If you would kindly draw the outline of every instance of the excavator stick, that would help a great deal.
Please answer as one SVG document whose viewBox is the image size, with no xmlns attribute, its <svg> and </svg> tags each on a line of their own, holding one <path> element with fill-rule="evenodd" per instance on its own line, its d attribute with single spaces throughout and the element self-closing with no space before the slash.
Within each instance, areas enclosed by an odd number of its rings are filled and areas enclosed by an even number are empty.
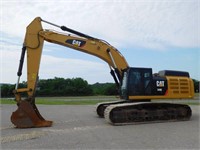
<svg viewBox="0 0 200 150">
<path fill-rule="evenodd" d="M 48 127 L 52 126 L 53 121 L 48 121 L 43 118 L 39 112 L 35 104 L 35 100 L 34 96 L 38 78 L 32 78 L 36 76 L 32 73 L 28 73 L 33 75 L 31 79 L 34 81 L 32 82 L 30 80 L 30 76 L 28 82 L 33 83 L 34 84 L 29 85 L 29 88 L 21 88 L 23 89 L 18 88 L 20 77 L 22 75 L 22 71 L 24 60 L 26 50 L 26 46 L 24 44 L 22 48 L 22 49 L 20 62 L 17 74 L 18 76 L 18 78 L 16 86 L 14 92 L 18 107 L 18 109 L 14 112 L 12 113 L 11 118 L 11 122 L 18 128 L 24 128 L 43 127 Z M 27 99 L 22 100 L 21 97 L 20 93 L 27 93 L 25 92 L 29 93 Z M 34 65 L 35 67 L 35 62 Z"/>
<path fill-rule="evenodd" d="M 48 127 L 52 126 L 53 121 L 48 121 L 43 118 L 39 112 L 35 104 L 31 104 L 31 103 L 25 100 L 22 100 L 18 105 L 18 109 L 14 112 L 12 113 L 11 118 L 11 122 L 18 128 L 26 128 L 43 127 Z"/>
</svg>

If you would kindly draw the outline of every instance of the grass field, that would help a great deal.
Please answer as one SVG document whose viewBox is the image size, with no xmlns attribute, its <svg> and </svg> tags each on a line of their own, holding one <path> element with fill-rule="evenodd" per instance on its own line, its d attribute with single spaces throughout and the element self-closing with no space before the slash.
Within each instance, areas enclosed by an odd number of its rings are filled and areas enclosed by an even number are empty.
<svg viewBox="0 0 200 150">
<path fill-rule="evenodd" d="M 113 96 L 83 96 L 79 97 L 37 97 L 36 100 L 36 104 L 51 105 L 94 105 L 101 102 L 109 101 L 113 101 L 120 100 L 117 97 Z M 190 100 L 175 100 L 180 103 L 184 103 L 190 105 L 200 105 L 199 93 L 197 94 L 196 94 L 194 99 Z M 1 104 L 16 104 L 14 98 L 1 98 L 0 101 Z M 172 102 L 174 100 L 171 100 L 168 102 Z"/>
<path fill-rule="evenodd" d="M 85 96 L 81 97 L 37 97 L 35 103 L 36 101 L 36 104 L 53 105 L 94 105 L 101 102 L 109 101 L 113 101 L 118 100 L 115 96 Z M 1 98 L 0 101 L 1 104 L 16 104 L 14 98 Z"/>
</svg>

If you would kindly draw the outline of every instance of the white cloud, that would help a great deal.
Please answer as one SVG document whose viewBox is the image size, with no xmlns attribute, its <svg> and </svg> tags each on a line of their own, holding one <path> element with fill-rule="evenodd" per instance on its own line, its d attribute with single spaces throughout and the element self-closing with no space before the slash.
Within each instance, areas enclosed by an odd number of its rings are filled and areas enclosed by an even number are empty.
<svg viewBox="0 0 200 150">
<path fill-rule="evenodd" d="M 105 63 L 94 62 L 78 59 L 72 59 L 58 58 L 51 56 L 45 55 L 42 57 L 40 73 L 40 78 L 48 78 L 59 77 L 70 78 L 79 77 L 83 78 L 89 82 L 89 83 L 104 82 L 109 82 L 107 81 L 113 82 L 113 80 L 110 75 L 109 72 L 109 68 L 107 64 Z"/>
<path fill-rule="evenodd" d="M 1 79 L 0 83 L 13 83 L 17 81 L 17 71 L 18 67 L 17 65 L 19 61 L 20 54 L 19 51 L 16 51 L 16 46 L 11 46 L 13 45 L 9 46 L 1 45 L 1 49 L 2 48 L 0 52 L 1 52 L 0 58 L 1 62 L 1 66 L 0 81 Z"/>
<path fill-rule="evenodd" d="M 20 57 L 20 51 L 25 33 L 26 27 L 35 17 L 40 16 L 44 19 L 59 25 L 64 25 L 71 28 L 98 38 L 102 38 L 110 43 L 118 49 L 129 49 L 125 51 L 122 50 L 122 54 L 126 53 L 125 57 L 132 56 L 129 63 L 136 64 L 133 62 L 135 56 L 134 49 L 138 48 L 136 47 L 154 49 L 159 51 L 168 50 L 171 48 L 196 48 L 200 48 L 200 32 L 199 28 L 200 24 L 199 14 L 200 14 L 199 4 L 197 0 L 171 1 L 167 0 L 161 1 L 143 0 L 134 2 L 130 0 L 120 1 L 95 1 L 85 0 L 71 1 L 73 0 L 63 1 L 48 0 L 40 1 L 32 1 L 28 2 L 24 0 L 8 1 L 1 1 L 1 29 L 0 27 L 1 38 L 0 42 L 1 46 L 0 55 L 1 53 L 1 81 L 6 82 L 15 82 L 16 78 L 16 74 Z M 42 60 L 40 74 L 40 78 L 53 78 L 54 76 L 71 77 L 75 77 L 80 76 L 92 83 L 95 82 L 104 82 L 113 81 L 109 74 L 109 70 L 106 64 L 82 59 L 78 59 L 58 58 L 52 53 L 52 56 L 44 55 L 42 56 Z M 60 29 L 44 24 L 44 28 L 60 30 Z M 55 52 L 51 47 L 50 51 L 44 48 L 45 52 Z M 26 80 L 25 72 L 21 81 Z"/>
<path fill-rule="evenodd" d="M 109 82 L 107 81 L 113 82 L 113 80 L 109 73 L 109 68 L 107 64 L 102 62 L 103 63 L 89 61 L 78 59 L 72 59 L 58 58 L 53 56 L 43 55 L 41 61 L 40 69 L 39 71 L 39 75 L 40 79 L 44 79 L 57 77 L 72 78 L 76 77 L 80 77 L 86 80 L 90 83 L 103 82 Z M 18 46 L 11 46 L 10 45 L 9 50 L 0 50 L 1 54 L 0 56 L 2 71 L 0 75 L 1 79 L 0 83 L 15 83 L 17 80 L 17 74 L 20 56 L 20 47 Z M 22 74 L 21 81 L 26 81 L 27 73 L 27 69 L 26 60 L 25 58 Z"/>
<path fill-rule="evenodd" d="M 133 47 L 136 46 L 160 49 L 170 46 L 185 47 L 198 47 L 200 43 L 197 41 L 197 37 L 200 33 L 200 30 L 197 30 L 200 22 L 197 22 L 199 13 L 197 1 L 162 1 L 138 1 L 134 2 L 130 1 L 66 1 L 57 2 L 53 1 L 33 2 L 25 2 L 19 3 L 18 1 L 10 2 L 3 2 L 2 10 L 3 12 L 2 18 L 3 22 L 2 30 L 8 34 L 14 35 L 20 37 L 24 37 L 25 28 L 35 16 L 40 16 L 44 19 L 60 25 L 65 25 L 78 30 L 104 39 L 110 42 L 116 46 L 125 47 L 127 44 Z"/>
</svg>

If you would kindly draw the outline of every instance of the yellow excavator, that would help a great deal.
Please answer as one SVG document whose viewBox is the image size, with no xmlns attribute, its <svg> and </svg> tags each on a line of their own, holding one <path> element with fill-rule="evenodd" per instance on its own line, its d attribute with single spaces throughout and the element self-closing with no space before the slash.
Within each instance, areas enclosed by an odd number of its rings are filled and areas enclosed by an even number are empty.
<svg viewBox="0 0 200 150">
<path fill-rule="evenodd" d="M 83 52 L 96 56 L 108 63 L 114 80 L 119 90 L 120 100 L 112 102 L 99 103 L 96 108 L 96 111 L 99 117 L 104 117 L 110 123 L 114 125 L 118 125 L 135 124 L 153 122 L 161 122 L 176 121 L 189 120 L 192 114 L 191 108 L 187 105 L 164 102 L 152 102 L 151 99 L 164 99 L 168 100 L 173 99 L 190 99 L 194 97 L 194 88 L 192 79 L 189 77 L 189 73 L 184 71 L 163 70 L 153 75 L 152 68 L 147 68 L 129 67 L 128 63 L 121 53 L 114 47 L 105 41 L 85 34 L 66 27 L 67 26 L 60 26 L 42 19 L 40 17 L 36 17 L 27 27 L 17 74 L 18 78 L 14 92 L 15 97 L 18 107 L 16 111 L 11 114 L 11 122 L 18 128 L 45 127 L 52 126 L 52 121 L 45 120 L 39 112 L 35 104 L 35 95 L 38 78 L 40 63 L 44 41 L 45 41 L 61 45 Z M 25 55 L 26 53 L 27 60 L 27 88 L 19 88 L 20 76 L 22 75 L 22 71 Z M 68 33 L 62 33 L 51 30 L 43 29 L 42 23 L 46 23 L 59 28 Z M 26 95 L 26 97 L 22 97 L 22 95 Z"/>
</svg>

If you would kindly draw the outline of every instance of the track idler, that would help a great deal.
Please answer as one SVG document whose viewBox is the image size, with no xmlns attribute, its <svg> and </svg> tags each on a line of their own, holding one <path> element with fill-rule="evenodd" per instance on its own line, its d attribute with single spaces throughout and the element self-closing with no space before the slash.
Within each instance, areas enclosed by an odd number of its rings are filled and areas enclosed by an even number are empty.
<svg viewBox="0 0 200 150">
<path fill-rule="evenodd" d="M 43 118 L 39 112 L 35 104 L 30 103 L 29 101 L 23 100 L 24 101 L 20 101 L 20 103 L 18 105 L 18 109 L 14 112 L 12 113 L 11 118 L 11 122 L 18 128 L 27 128 L 48 127 L 52 126 L 53 121 L 48 121 Z"/>
</svg>

